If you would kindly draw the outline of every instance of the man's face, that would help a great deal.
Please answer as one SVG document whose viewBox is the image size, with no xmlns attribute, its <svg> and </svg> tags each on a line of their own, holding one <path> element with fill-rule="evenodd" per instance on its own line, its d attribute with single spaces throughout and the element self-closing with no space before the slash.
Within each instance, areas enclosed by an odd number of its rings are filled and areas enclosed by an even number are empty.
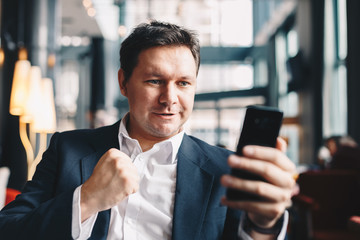
<svg viewBox="0 0 360 240">
<path fill-rule="evenodd" d="M 145 139 L 153 141 L 160 141 L 171 137 L 178 133 L 191 114 L 193 107 L 196 84 L 197 66 L 189 48 L 182 46 L 163 46 L 159 47 L 153 47 L 143 51 L 139 54 L 137 67 L 136 65 L 131 76 L 125 84 L 122 69 L 119 70 L 119 81 L 121 93 L 128 98 L 129 106 L 129 124 L 127 127 L 130 136 L 137 139 Z"/>
</svg>

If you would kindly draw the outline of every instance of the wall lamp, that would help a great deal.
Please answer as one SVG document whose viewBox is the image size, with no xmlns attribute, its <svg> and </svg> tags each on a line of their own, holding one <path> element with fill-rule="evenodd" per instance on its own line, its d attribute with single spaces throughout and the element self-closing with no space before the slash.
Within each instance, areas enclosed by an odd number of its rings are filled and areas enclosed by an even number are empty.
<svg viewBox="0 0 360 240">
<path fill-rule="evenodd" d="M 15 64 L 9 109 L 10 115 L 19 116 L 19 133 L 21 141 L 25 149 L 27 159 L 28 175 L 28 180 L 31 180 L 37 165 L 40 161 L 41 157 L 47 146 L 47 133 L 53 133 L 56 129 L 56 118 L 52 80 L 48 78 L 41 78 L 41 69 L 37 66 L 31 66 L 30 62 L 26 59 L 26 54 L 21 53 L 22 49 L 19 50 L 19 59 Z M 34 150 L 38 149 L 36 157 L 35 158 Z M 36 137 L 39 136 L 39 142 L 37 145 Z M 33 133 L 35 137 L 30 137 Z"/>
</svg>

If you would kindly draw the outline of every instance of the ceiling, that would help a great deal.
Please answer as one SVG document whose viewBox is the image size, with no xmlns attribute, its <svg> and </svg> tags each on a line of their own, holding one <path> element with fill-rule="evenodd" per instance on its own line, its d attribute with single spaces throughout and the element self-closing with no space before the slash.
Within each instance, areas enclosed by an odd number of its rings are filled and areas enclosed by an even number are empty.
<svg viewBox="0 0 360 240">
<path fill-rule="evenodd" d="M 161 0 L 63 0 L 57 0 L 61 6 L 61 35 L 71 37 L 102 37 L 109 40 L 118 40 L 121 28 L 119 28 L 120 11 L 119 6 L 126 2 L 126 16 L 121 16 L 122 22 L 126 22 L 125 31 L 143 21 L 150 18 L 177 23 L 198 31 L 200 40 L 203 45 L 216 45 L 220 44 L 231 45 L 247 45 L 252 44 L 252 34 L 249 34 L 249 39 L 245 39 L 243 31 L 247 31 L 250 25 L 247 23 L 250 21 L 246 13 L 239 14 L 236 9 L 251 9 L 252 1 L 250 0 L 245 1 L 233 0 Z M 91 7 L 96 10 L 96 14 L 93 18 L 87 14 L 87 10 L 84 6 L 84 2 L 89 2 Z M 234 21 L 238 22 L 238 28 L 231 28 Z M 268 31 L 264 31 L 265 38 Z M 231 39 L 225 41 L 224 39 Z"/>
<path fill-rule="evenodd" d="M 118 23 L 118 7 L 114 4 L 114 0 L 94 0 L 90 1 L 92 6 L 96 9 L 96 13 L 95 17 L 88 16 L 87 11 L 83 4 L 83 0 L 59 0 L 61 7 L 61 14 L 62 36 L 87 36 L 91 37 L 96 36 L 102 36 L 105 38 L 113 37 L 117 30 L 117 26 L 113 26 Z M 113 28 L 111 33 L 108 32 L 109 28 Z"/>
</svg>

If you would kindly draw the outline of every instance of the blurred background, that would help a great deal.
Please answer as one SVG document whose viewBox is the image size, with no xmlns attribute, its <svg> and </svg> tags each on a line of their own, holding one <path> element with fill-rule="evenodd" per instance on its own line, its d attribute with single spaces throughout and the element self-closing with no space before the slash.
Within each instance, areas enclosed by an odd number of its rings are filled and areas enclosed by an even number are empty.
<svg viewBox="0 0 360 240">
<path fill-rule="evenodd" d="M 11 171 L 8 187 L 21 190 L 28 176 L 29 155 L 40 157 L 53 132 L 84 128 L 92 128 L 114 123 L 128 111 L 127 101 L 120 93 L 117 80 L 120 44 L 137 24 L 153 19 L 175 23 L 194 30 L 198 33 L 201 45 L 201 62 L 194 111 L 186 127 L 187 132 L 208 142 L 234 150 L 240 133 L 245 105 L 256 104 L 277 107 L 284 111 L 285 116 L 281 133 L 288 143 L 288 155 L 301 171 L 318 168 L 319 152 L 326 138 L 335 135 L 350 135 L 356 142 L 360 141 L 360 104 L 359 57 L 360 28 L 356 25 L 360 22 L 360 2 L 356 0 L 11 0 L 0 0 L 1 31 L 0 60 L 0 166 L 7 166 Z M 52 123 L 57 123 L 48 131 L 33 131 L 31 122 L 24 122 L 21 114 L 11 113 L 11 97 L 16 75 L 15 64 L 22 59 L 41 70 L 41 78 L 51 79 L 54 108 Z M 24 135 L 32 147 L 32 152 L 24 147 Z M 40 136 L 45 136 L 43 143 Z"/>
</svg>

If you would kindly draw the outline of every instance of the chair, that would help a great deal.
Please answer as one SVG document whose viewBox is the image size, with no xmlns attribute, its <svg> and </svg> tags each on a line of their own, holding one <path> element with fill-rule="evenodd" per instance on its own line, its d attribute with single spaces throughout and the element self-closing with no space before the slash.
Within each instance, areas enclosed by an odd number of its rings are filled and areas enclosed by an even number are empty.
<svg viewBox="0 0 360 240">
<path fill-rule="evenodd" d="M 300 174 L 298 181 L 300 192 L 298 195 L 293 197 L 293 206 L 290 210 L 291 215 L 291 239 L 334 240 L 340 240 L 345 239 L 349 240 L 356 239 L 360 239 L 360 231 L 355 231 L 354 228 L 355 223 L 350 221 L 352 216 L 360 216 L 360 171 L 354 170 L 340 170 L 330 169 L 332 170 L 310 171 Z"/>
<path fill-rule="evenodd" d="M 15 200 L 16 196 L 21 193 L 21 192 L 15 189 L 9 188 L 6 189 L 6 194 L 5 205 L 6 205 L 12 201 Z"/>
</svg>

